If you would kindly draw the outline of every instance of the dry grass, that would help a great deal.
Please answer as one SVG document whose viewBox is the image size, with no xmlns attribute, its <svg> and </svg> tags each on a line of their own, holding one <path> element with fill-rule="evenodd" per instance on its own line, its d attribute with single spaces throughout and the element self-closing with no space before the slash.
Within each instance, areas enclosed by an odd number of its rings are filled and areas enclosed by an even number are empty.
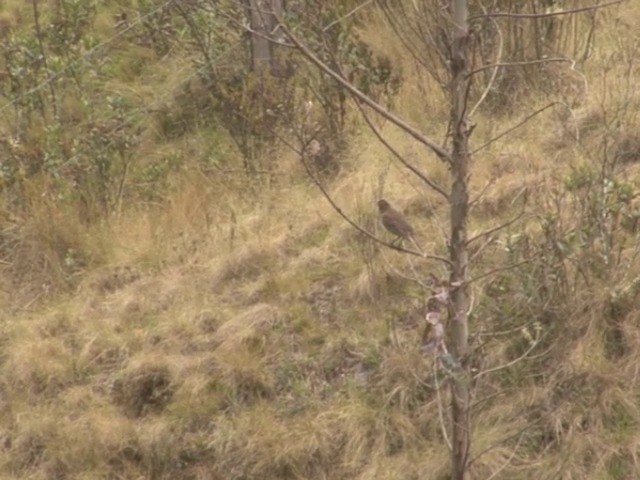
<svg viewBox="0 0 640 480">
<path fill-rule="evenodd" d="M 439 264 L 412 260 L 364 242 L 326 203 L 303 175 L 290 152 L 273 154 L 281 169 L 270 184 L 250 182 L 234 169 L 208 176 L 194 163 L 173 175 L 163 203 L 135 203 L 103 225 L 86 225 L 73 205 L 63 208 L 46 195 L 46 184 L 33 181 L 28 216 L 10 219 L 12 266 L 3 269 L 2 324 L 0 328 L 0 474 L 1 478 L 372 479 L 447 478 L 449 456 L 439 416 L 448 422 L 446 375 L 419 352 L 423 291 L 411 278 L 414 273 L 444 275 Z M 640 411 L 638 407 L 640 344 L 637 302 L 640 271 L 634 230 L 622 222 L 607 235 L 608 216 L 589 230 L 589 202 L 598 200 L 602 183 L 571 190 L 566 186 L 584 170 L 600 172 L 603 157 L 619 160 L 611 175 L 637 188 L 638 92 L 625 86 L 625 62 L 613 66 L 604 84 L 598 69 L 612 54 L 627 50 L 625 37 L 607 29 L 584 71 L 590 87 L 578 105 L 542 114 L 516 133 L 478 153 L 472 183 L 475 196 L 492 184 L 474 207 L 470 228 L 475 234 L 518 212 L 527 187 L 527 214 L 520 223 L 496 236 L 496 243 L 479 253 L 471 276 L 503 265 L 530 260 L 516 269 L 501 271 L 474 284 L 472 331 L 476 372 L 509 363 L 526 351 L 538 331 L 540 343 L 527 359 L 474 380 L 473 478 L 628 479 L 640 476 Z M 382 195 L 407 213 L 424 248 L 445 255 L 448 214 L 444 202 L 405 174 L 365 129 L 351 144 L 347 162 L 328 188 L 345 213 L 385 236 L 376 222 L 375 201 Z M 146 158 L 158 159 L 184 148 L 193 158 L 208 156 L 215 141 L 199 130 L 179 140 L 164 138 L 151 129 L 138 149 Z M 426 129 L 437 138 L 445 110 L 417 111 L 417 82 L 408 77 L 395 107 L 417 123 L 429 118 Z M 387 124 L 382 131 L 406 155 L 447 186 L 447 168 Z M 497 121 L 478 113 L 474 141 L 479 145 L 521 119 L 528 110 L 506 114 Z M 167 59 L 144 76 L 176 92 L 183 59 Z M 155 95 L 153 87 L 135 85 L 131 96 L 146 101 Z M 372 45 L 389 55 L 398 47 L 370 34 Z M 612 23 L 640 16 L 638 8 L 628 5 Z M 128 78 L 123 72 L 112 88 L 126 91 Z M 634 215 L 632 203 L 620 215 Z"/>
</svg>

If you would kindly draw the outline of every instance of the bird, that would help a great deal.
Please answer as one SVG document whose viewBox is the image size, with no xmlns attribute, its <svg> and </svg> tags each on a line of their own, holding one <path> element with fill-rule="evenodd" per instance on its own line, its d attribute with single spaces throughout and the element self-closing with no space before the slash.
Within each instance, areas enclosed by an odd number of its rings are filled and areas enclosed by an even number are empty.
<svg viewBox="0 0 640 480">
<path fill-rule="evenodd" d="M 381 218 L 382 223 L 386 230 L 397 236 L 392 243 L 393 244 L 399 240 L 400 242 L 405 239 L 410 240 L 422 254 L 421 249 L 415 241 L 415 232 L 411 225 L 407 222 L 402 214 L 396 210 L 384 199 L 381 199 L 377 202 Z"/>
</svg>

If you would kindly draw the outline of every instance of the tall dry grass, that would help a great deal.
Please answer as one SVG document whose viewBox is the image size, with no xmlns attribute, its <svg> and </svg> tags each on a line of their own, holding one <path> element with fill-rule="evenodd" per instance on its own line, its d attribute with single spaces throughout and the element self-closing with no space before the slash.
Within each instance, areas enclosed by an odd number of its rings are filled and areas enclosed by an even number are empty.
<svg viewBox="0 0 640 480">
<path fill-rule="evenodd" d="M 444 276 L 441 265 L 407 259 L 363 241 L 320 197 L 290 153 L 280 152 L 272 158 L 282 166 L 270 183 L 249 182 L 235 169 L 204 173 L 197 162 L 172 175 L 162 202 L 134 202 L 110 221 L 86 226 L 76 205 L 48 197 L 46 182 L 32 184 L 24 217 L 8 217 L 2 231 L 6 259 L 0 349 L 0 468 L 3 478 L 181 478 L 206 479 L 277 478 L 378 479 L 447 478 L 449 454 L 443 427 L 448 422 L 446 373 L 419 351 L 425 291 L 413 280 L 414 272 Z M 636 142 L 636 61 L 629 36 L 613 28 L 605 29 L 582 73 L 589 87 L 578 102 L 542 115 L 477 155 L 472 184 L 477 196 L 490 185 L 474 206 L 470 228 L 476 234 L 518 213 L 527 198 L 524 217 L 477 254 L 471 276 L 513 264 L 473 284 L 474 391 L 472 472 L 475 478 L 634 478 L 638 476 L 638 296 Z M 344 211 L 383 236 L 376 220 L 375 201 L 382 194 L 405 211 L 428 250 L 446 255 L 447 206 L 410 179 L 365 129 L 352 143 L 343 169 L 327 187 Z M 396 108 L 437 131 L 447 109 L 436 105 L 431 115 L 414 107 L 421 78 L 407 76 Z M 382 130 L 397 147 L 446 184 L 447 170 L 387 124 Z M 479 145 L 522 118 L 529 108 L 494 118 L 491 113 L 478 113 L 475 139 Z M 204 131 L 186 143 L 143 144 L 140 151 L 151 155 L 185 147 L 194 158 L 211 153 Z M 603 25 L 621 25 L 640 14 L 634 5 L 604 18 Z M 397 50 L 390 39 L 377 47 Z M 547 102 L 531 93 L 531 102 Z"/>
</svg>

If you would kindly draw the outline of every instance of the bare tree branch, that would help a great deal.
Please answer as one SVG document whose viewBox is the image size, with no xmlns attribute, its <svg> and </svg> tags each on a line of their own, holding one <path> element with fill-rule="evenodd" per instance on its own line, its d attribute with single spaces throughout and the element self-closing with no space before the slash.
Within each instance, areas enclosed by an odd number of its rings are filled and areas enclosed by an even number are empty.
<svg viewBox="0 0 640 480">
<path fill-rule="evenodd" d="M 515 18 L 532 19 L 566 15 L 600 9 L 613 5 L 625 2 L 627 0 L 615 0 L 610 2 L 598 5 L 593 5 L 593 6 L 561 11 L 538 14 L 522 14 L 502 13 L 498 12 L 479 15 L 470 17 L 469 21 L 485 18 L 496 18 L 500 17 Z"/>
<path fill-rule="evenodd" d="M 487 337 L 491 339 L 496 339 L 494 338 L 513 335 L 515 332 L 522 331 L 522 329 L 534 324 L 538 320 L 529 320 L 515 327 L 500 331 L 495 331 L 487 333 L 483 332 L 478 332 L 475 334 L 479 337 Z"/>
<path fill-rule="evenodd" d="M 430 187 L 444 197 L 448 201 L 449 197 L 444 189 L 430 179 L 423 173 L 404 159 L 404 158 L 382 135 L 378 128 L 374 125 L 361 104 L 361 103 L 356 100 L 356 104 L 360 110 L 363 117 L 370 128 L 379 140 L 403 165 L 421 179 Z"/>
<path fill-rule="evenodd" d="M 535 332 L 537 333 L 535 340 L 534 338 L 529 347 L 523 354 L 509 362 L 480 372 L 473 377 L 474 381 L 475 380 L 484 375 L 487 374 L 502 370 L 509 367 L 514 365 L 520 361 L 526 358 L 531 351 L 533 351 L 539 343 L 541 338 L 540 330 L 539 329 Z"/>
<path fill-rule="evenodd" d="M 199 7 L 206 11 L 218 13 L 225 18 L 231 23 L 239 27 L 241 30 L 276 44 L 283 47 L 295 48 L 295 45 L 285 43 L 280 39 L 276 40 L 271 36 L 264 33 L 253 28 L 248 24 L 236 19 L 222 8 L 212 3 L 211 10 L 203 7 Z M 267 13 L 275 15 L 274 12 L 270 12 L 258 9 L 258 11 L 261 15 Z M 247 8 L 246 6 L 239 4 L 237 4 L 243 8 Z M 279 28 L 277 26 L 273 32 L 269 32 L 272 34 Z M 255 10 L 250 7 L 247 7 L 250 11 Z"/>
<path fill-rule="evenodd" d="M 320 180 L 315 175 L 305 160 L 305 152 L 298 149 L 277 133 L 273 132 L 274 136 L 279 139 L 282 143 L 296 153 L 297 153 L 304 168 L 310 178 L 316 185 L 335 211 L 354 228 L 376 242 L 394 250 L 428 259 L 437 260 L 450 265 L 450 260 L 444 257 L 426 254 L 416 251 L 407 249 L 398 245 L 386 242 L 380 239 L 375 235 L 359 225 L 343 212 L 341 208 L 337 205 Z"/>
<path fill-rule="evenodd" d="M 370 107 L 379 114 L 387 119 L 433 151 L 441 159 L 449 163 L 450 161 L 450 156 L 448 152 L 403 120 L 383 107 L 356 88 L 353 84 L 348 81 L 328 66 L 320 59 L 289 30 L 283 22 L 281 18 L 278 18 L 279 26 L 292 43 L 304 54 L 304 56 L 324 72 L 335 80 L 347 90 L 353 96 Z"/>
<path fill-rule="evenodd" d="M 499 70 L 496 66 L 493 71 L 490 79 L 479 99 L 469 113 L 469 116 L 472 117 L 480 106 L 484 101 L 488 95 L 495 82 Z M 504 44 L 504 38 L 501 30 L 498 24 L 494 19 L 490 19 L 494 25 L 498 34 L 499 39 L 499 43 L 498 52 L 496 56 L 497 62 L 495 63 L 499 63 L 502 58 Z M 484 12 L 484 7 L 482 7 Z"/>
<path fill-rule="evenodd" d="M 304 159 L 304 154 L 300 154 L 300 159 L 308 175 L 320 190 L 323 195 L 331 205 L 335 211 L 353 227 L 365 235 L 378 243 L 379 243 L 397 251 L 429 259 L 437 260 L 449 264 L 450 260 L 444 257 L 426 254 L 416 251 L 407 249 L 398 245 L 386 242 L 381 240 L 376 236 L 356 223 L 344 213 L 331 197 L 317 177 L 313 173 Z"/>
<path fill-rule="evenodd" d="M 370 238 L 376 242 L 394 250 L 423 258 L 441 261 L 449 266 L 451 261 L 444 257 L 436 255 L 431 255 L 421 252 L 407 249 L 401 246 L 381 240 L 377 236 L 363 228 L 354 221 L 348 215 L 347 216 L 331 197 L 320 180 L 315 175 L 305 160 L 305 154 L 306 144 L 301 150 L 297 148 L 288 141 L 281 135 L 276 132 L 274 128 L 270 128 L 271 134 L 286 146 L 297 154 L 307 174 L 320 190 L 323 195 L 338 214 L 357 230 Z M 236 114 L 246 119 L 244 115 L 237 111 Z M 307 145 L 313 139 L 309 139 Z"/>
<path fill-rule="evenodd" d="M 517 129 L 526 123 L 532 118 L 536 116 L 549 108 L 558 104 L 558 102 L 553 102 L 534 112 L 523 119 L 522 121 L 493 138 L 471 152 L 471 155 L 475 155 L 479 151 L 481 150 Z"/>
<path fill-rule="evenodd" d="M 447 433 L 446 424 L 445 426 L 441 399 L 440 390 L 438 382 L 438 363 L 436 360 L 434 367 L 434 377 L 435 389 L 437 398 L 436 399 L 438 407 L 439 421 L 441 428 L 442 434 L 449 451 L 452 451 L 452 445 Z"/>
<path fill-rule="evenodd" d="M 470 257 L 469 262 L 471 263 L 475 261 L 489 245 L 490 245 L 497 239 L 494 237 L 490 237 L 474 252 Z"/>
<path fill-rule="evenodd" d="M 495 178 L 491 178 L 485 185 L 475 198 L 472 199 L 469 204 L 470 209 L 474 207 L 484 195 L 490 187 L 494 185 L 495 183 Z"/>
<path fill-rule="evenodd" d="M 478 276 L 468 280 L 466 283 L 468 285 L 477 281 L 483 278 L 493 275 L 498 272 L 510 270 L 514 269 L 531 262 L 532 259 L 528 259 L 520 262 L 502 267 L 495 268 L 488 271 Z"/>
<path fill-rule="evenodd" d="M 474 70 L 468 75 L 473 75 L 482 71 L 493 68 L 497 69 L 503 67 L 514 67 L 531 65 L 544 63 L 559 62 L 574 63 L 573 59 L 565 58 L 547 58 L 545 59 L 516 62 L 504 62 L 492 64 L 485 65 Z"/>
<path fill-rule="evenodd" d="M 519 447 L 524 435 L 524 432 L 522 432 L 519 437 L 515 447 L 514 447 L 512 452 L 508 459 L 506 459 L 504 463 L 487 478 L 486 480 L 491 480 L 494 478 L 511 463 Z"/>
<path fill-rule="evenodd" d="M 523 211 L 513 218 L 495 227 L 480 233 L 474 236 L 467 240 L 467 246 L 474 242 L 482 238 L 490 235 L 496 232 L 508 227 L 513 224 L 519 220 L 525 215 L 524 209 Z"/>
<path fill-rule="evenodd" d="M 410 12 L 406 10 L 404 3 L 393 0 L 378 0 L 377 4 L 397 38 L 401 41 L 404 48 L 418 64 L 422 66 L 445 91 L 448 87 L 448 82 L 432 62 L 433 58 L 428 59 L 430 50 L 441 61 L 441 65 L 446 67 L 448 60 L 443 51 L 448 42 L 442 38 L 444 33 L 443 29 L 435 32 L 430 28 L 424 28 L 423 24 L 428 26 L 432 24 L 426 14 L 417 8 Z M 428 13 L 434 16 L 445 18 L 442 11 L 438 12 L 429 8 Z M 410 22 L 404 21 L 409 18 L 416 18 L 416 21 Z"/>
<path fill-rule="evenodd" d="M 359 5 L 355 7 L 345 15 L 331 22 L 322 29 L 323 32 L 325 32 L 333 26 L 338 23 L 354 14 L 363 8 L 374 2 L 376 0 L 366 0 Z"/>
</svg>

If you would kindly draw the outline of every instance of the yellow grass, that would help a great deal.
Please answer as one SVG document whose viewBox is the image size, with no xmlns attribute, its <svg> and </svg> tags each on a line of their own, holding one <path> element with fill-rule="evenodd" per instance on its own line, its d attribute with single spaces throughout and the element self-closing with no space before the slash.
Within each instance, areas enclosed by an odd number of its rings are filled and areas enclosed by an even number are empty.
<svg viewBox="0 0 640 480">
<path fill-rule="evenodd" d="M 171 175 L 163 201 L 131 204 L 105 222 L 86 224 L 76 204 L 64 205 L 48 195 L 47 180 L 38 177 L 26 183 L 29 213 L 15 219 L 7 214 L 5 234 L 16 240 L 9 265 L 2 269 L 0 345 L 0 477 L 9 479 L 94 478 L 207 479 L 381 479 L 448 478 L 449 400 L 446 373 L 419 351 L 424 293 L 412 276 L 447 275 L 442 264 L 403 256 L 367 243 L 335 212 L 308 179 L 292 152 L 276 149 L 268 160 L 277 165 L 272 182 L 251 182 L 244 176 L 238 154 L 230 148 L 228 170 L 206 174 L 193 161 Z M 472 475 L 479 479 L 626 479 L 640 476 L 638 287 L 639 269 L 634 231 L 615 229 L 617 266 L 606 266 L 607 245 L 604 235 L 583 239 L 582 197 L 568 195 L 567 179 L 581 169 L 601 169 L 601 140 L 606 134 L 626 151 L 639 145 L 638 88 L 625 88 L 625 62 L 612 63 L 605 79 L 601 67 L 617 54 L 634 64 L 633 86 L 640 80 L 630 49 L 640 10 L 630 2 L 604 15 L 591 59 L 580 70 L 588 86 L 575 104 L 551 109 L 476 155 L 471 183 L 473 199 L 490 186 L 474 205 L 469 228 L 472 236 L 516 215 L 527 198 L 524 218 L 477 254 L 470 277 L 522 260 L 526 251 L 541 253 L 516 269 L 500 271 L 473 284 L 474 308 L 471 318 L 474 375 L 510 362 L 528 349 L 539 331 L 539 343 L 527 358 L 474 380 Z M 439 255 L 447 255 L 448 215 L 446 202 L 405 171 L 354 115 L 359 134 L 352 139 L 339 173 L 325 185 L 342 211 L 385 239 L 387 234 L 377 223 L 375 203 L 382 195 L 407 214 L 424 249 Z M 146 71 L 137 71 L 138 51 L 121 56 L 108 92 L 178 112 L 181 81 L 190 64 L 187 57 L 175 54 L 159 60 L 145 52 Z M 153 116 L 134 154 L 146 166 L 182 151 L 192 159 L 206 159 L 215 143 L 205 126 L 177 140 L 164 138 Z M 438 140 L 445 134 L 447 109 L 437 94 L 424 106 L 415 100 L 426 87 L 410 70 L 413 62 L 398 59 L 406 78 L 394 108 Z M 476 114 L 473 145 L 479 146 L 554 99 L 534 91 L 510 115 Z M 448 189 L 448 167 L 392 125 L 382 125 L 385 136 L 407 158 Z M 379 23 L 361 33 L 377 52 L 401 57 L 402 49 Z M 22 2 L 4 2 L 0 22 L 21 23 Z M 616 178 L 638 188 L 636 165 L 631 161 L 615 170 Z M 105 11 L 97 24 L 101 32 L 110 31 Z M 79 106 L 69 100 L 63 109 L 71 117 Z M 572 252 L 559 260 L 553 255 L 559 251 Z M 620 122 L 603 123 L 615 113 Z M 565 271 L 567 284 L 556 280 Z"/>
</svg>

